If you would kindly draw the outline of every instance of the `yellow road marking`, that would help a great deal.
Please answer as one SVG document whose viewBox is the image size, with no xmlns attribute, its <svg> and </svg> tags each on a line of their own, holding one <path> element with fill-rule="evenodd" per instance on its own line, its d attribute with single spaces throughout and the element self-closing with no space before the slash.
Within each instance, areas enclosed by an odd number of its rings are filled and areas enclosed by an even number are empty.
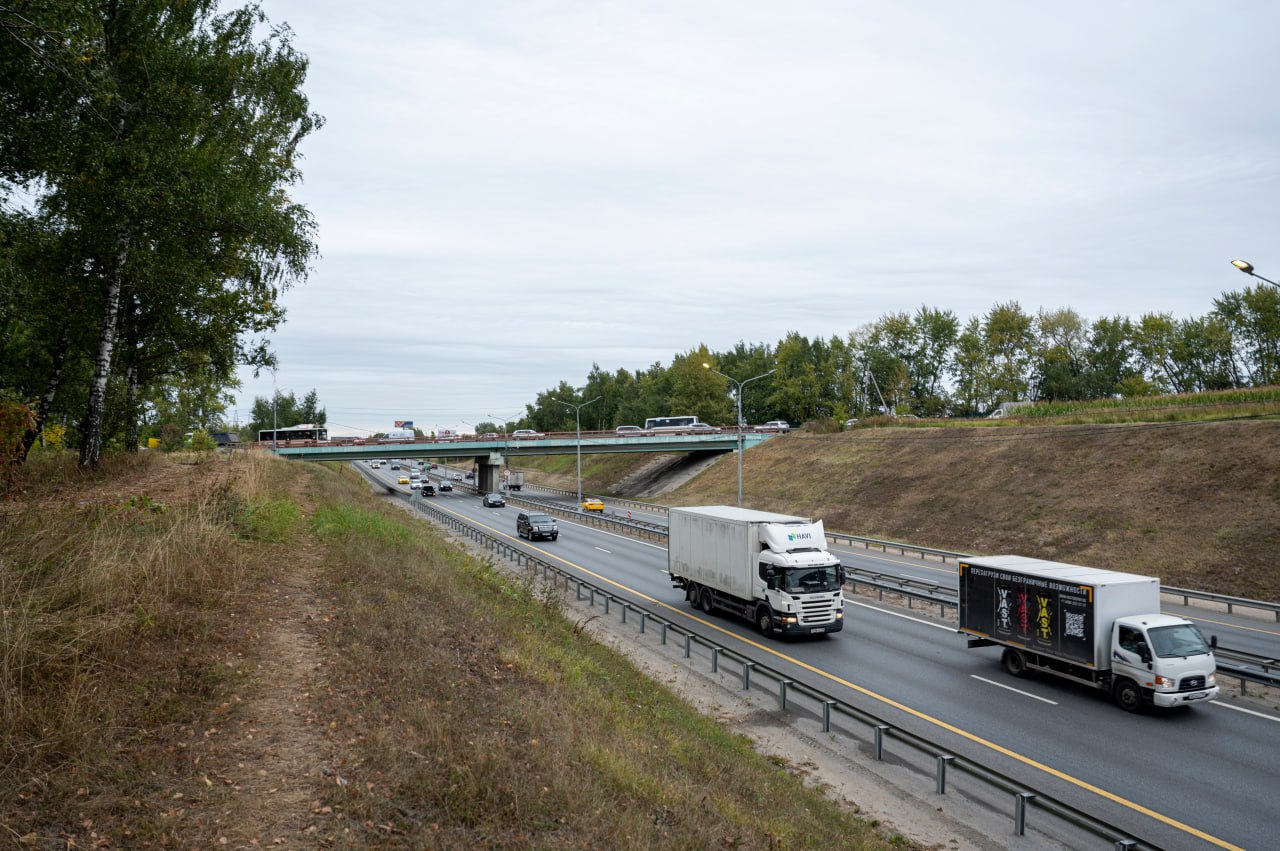
<svg viewBox="0 0 1280 851">
<path fill-rule="evenodd" d="M 863 687 L 710 622 L 636 590 L 557 555 L 529 544 L 530 548 L 550 558 L 563 563 L 587 575 L 725 635 L 872 699 L 1017 761 L 1174 828 L 1190 834 L 1218 847 L 1240 851 L 1245 849 L 1080 779 L 939 719 Z M 480 523 L 482 527 L 500 536 L 512 539 L 511 535 Z M 479 522 L 469 518 L 456 515 L 470 523 Z"/>
</svg>

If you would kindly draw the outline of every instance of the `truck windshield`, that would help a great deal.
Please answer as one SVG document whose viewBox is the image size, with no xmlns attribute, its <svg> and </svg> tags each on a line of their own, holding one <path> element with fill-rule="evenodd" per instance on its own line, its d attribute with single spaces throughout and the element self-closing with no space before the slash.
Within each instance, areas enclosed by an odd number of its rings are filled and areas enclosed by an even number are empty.
<svg viewBox="0 0 1280 851">
<path fill-rule="evenodd" d="M 1173 626 L 1153 628 L 1148 631 L 1154 654 L 1160 658 L 1195 656 L 1209 653 L 1210 649 L 1200 632 L 1194 625 L 1182 624 Z"/>
<path fill-rule="evenodd" d="M 840 590 L 842 586 L 839 580 L 839 565 L 831 566 L 796 568 L 786 571 L 783 591 L 793 594 L 827 592 Z"/>
</svg>

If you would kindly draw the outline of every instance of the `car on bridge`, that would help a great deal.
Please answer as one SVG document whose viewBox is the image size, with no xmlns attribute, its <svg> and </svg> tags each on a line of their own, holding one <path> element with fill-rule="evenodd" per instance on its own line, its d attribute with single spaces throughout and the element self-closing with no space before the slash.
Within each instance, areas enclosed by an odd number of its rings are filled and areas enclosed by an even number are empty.
<svg viewBox="0 0 1280 851">
<path fill-rule="evenodd" d="M 532 429 L 518 429 L 511 433 L 512 439 L 540 439 L 547 436 L 544 434 Z"/>
<path fill-rule="evenodd" d="M 615 428 L 615 434 L 619 436 L 642 436 L 647 433 L 641 427 L 633 425 L 623 425 Z"/>
<path fill-rule="evenodd" d="M 582 510 L 587 511 L 596 511 L 604 513 L 604 504 L 600 499 L 593 497 L 585 497 L 581 503 Z"/>
<path fill-rule="evenodd" d="M 686 427 L 684 433 L 689 434 L 718 434 L 722 432 L 720 428 L 705 423 L 697 422 Z"/>
<path fill-rule="evenodd" d="M 777 420 L 767 422 L 761 425 L 755 426 L 753 430 L 757 432 L 772 433 L 787 433 L 790 429 L 790 424 L 786 421 Z"/>
<path fill-rule="evenodd" d="M 484 495 L 482 504 L 486 507 L 501 507 L 505 506 L 505 498 L 500 492 L 489 492 Z"/>
</svg>

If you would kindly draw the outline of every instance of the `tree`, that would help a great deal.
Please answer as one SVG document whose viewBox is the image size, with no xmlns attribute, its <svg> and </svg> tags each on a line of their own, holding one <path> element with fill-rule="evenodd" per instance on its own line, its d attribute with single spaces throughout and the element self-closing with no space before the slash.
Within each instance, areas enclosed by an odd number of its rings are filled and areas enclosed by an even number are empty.
<svg viewBox="0 0 1280 851">
<path fill-rule="evenodd" d="M 1226 293 L 1214 300 L 1212 316 L 1220 320 L 1230 332 L 1233 341 L 1232 354 L 1241 382 L 1256 385 L 1270 385 L 1280 381 L 1280 288 L 1260 284 L 1242 291 Z"/>
<path fill-rule="evenodd" d="M 983 347 L 991 362 L 990 389 L 995 402 L 1024 400 L 1029 398 L 1032 382 L 1035 339 L 1033 318 L 1024 312 L 1017 301 L 993 307 L 983 321 Z"/>
<path fill-rule="evenodd" d="M 64 289 L 80 294 L 70 300 L 96 316 L 92 375 L 81 419 L 80 463 L 95 465 L 101 452 L 109 383 L 114 369 L 124 374 L 123 393 L 134 400 L 145 381 L 144 363 L 157 364 L 153 376 L 170 374 L 192 355 L 215 367 L 221 380 L 231 382 L 233 361 L 261 362 L 266 350 L 261 342 L 240 343 L 240 335 L 268 332 L 284 318 L 277 305 L 280 291 L 303 278 L 314 251 L 312 217 L 283 190 L 298 179 L 296 145 L 320 123 L 299 91 L 307 61 L 292 49 L 289 31 L 277 29 L 259 44 L 253 34 L 266 18 L 255 3 L 219 16 L 215 0 L 111 2 L 35 0 L 23 9 L 30 27 L 18 27 L 9 9 L 0 16 L 4 36 L 0 64 L 22 96 L 5 100 L 0 119 L 0 174 L 36 190 L 38 215 L 71 256 Z M 125 421 L 135 418 L 127 403 Z"/>
<path fill-rule="evenodd" d="M 704 343 L 697 348 L 675 358 L 670 369 L 672 385 L 672 391 L 668 401 L 668 408 L 672 415 L 696 415 L 701 421 L 714 424 L 727 424 L 734 421 L 736 414 L 736 401 L 724 378 L 713 373 L 702 365 L 709 362 L 715 368 L 712 356 Z"/>
</svg>

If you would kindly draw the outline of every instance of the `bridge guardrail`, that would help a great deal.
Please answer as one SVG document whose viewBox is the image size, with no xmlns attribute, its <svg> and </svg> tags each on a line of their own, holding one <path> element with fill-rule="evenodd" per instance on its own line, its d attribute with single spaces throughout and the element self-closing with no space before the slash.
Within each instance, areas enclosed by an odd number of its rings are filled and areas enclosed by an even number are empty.
<svg viewBox="0 0 1280 851">
<path fill-rule="evenodd" d="M 1112 843 L 1114 847 L 1153 849 L 1158 847 L 1095 816 L 1056 799 L 989 766 L 954 753 L 930 739 L 897 726 L 884 716 L 854 706 L 826 691 L 791 680 L 779 669 L 755 660 L 666 619 L 657 611 L 622 597 L 615 590 L 595 584 L 469 524 L 418 497 L 414 505 L 424 513 L 528 571 L 535 578 L 540 571 L 543 582 L 566 594 L 572 593 L 593 608 L 601 601 L 606 615 L 616 606 L 622 624 L 628 623 L 628 613 L 639 615 L 635 641 L 651 634 L 647 627 L 655 625 L 661 647 L 672 648 L 669 638 L 673 633 L 683 638 L 683 659 L 693 660 L 695 650 L 721 680 L 720 666 L 730 661 L 737 665 L 741 692 L 756 691 L 777 700 L 779 711 L 790 714 L 805 713 L 829 735 L 837 731 L 867 747 L 874 761 L 884 761 L 886 748 L 899 744 L 904 746 L 893 756 L 910 771 L 933 780 L 933 791 L 945 796 L 953 771 L 973 779 L 990 789 L 1008 796 L 1013 806 L 1013 828 L 1015 835 L 1025 835 L 1029 817 L 1036 814 L 1044 815 L 1048 830 L 1075 831 Z M 772 682 L 772 689 L 761 686 L 761 678 Z M 800 707 L 800 699 L 809 703 Z"/>
</svg>

